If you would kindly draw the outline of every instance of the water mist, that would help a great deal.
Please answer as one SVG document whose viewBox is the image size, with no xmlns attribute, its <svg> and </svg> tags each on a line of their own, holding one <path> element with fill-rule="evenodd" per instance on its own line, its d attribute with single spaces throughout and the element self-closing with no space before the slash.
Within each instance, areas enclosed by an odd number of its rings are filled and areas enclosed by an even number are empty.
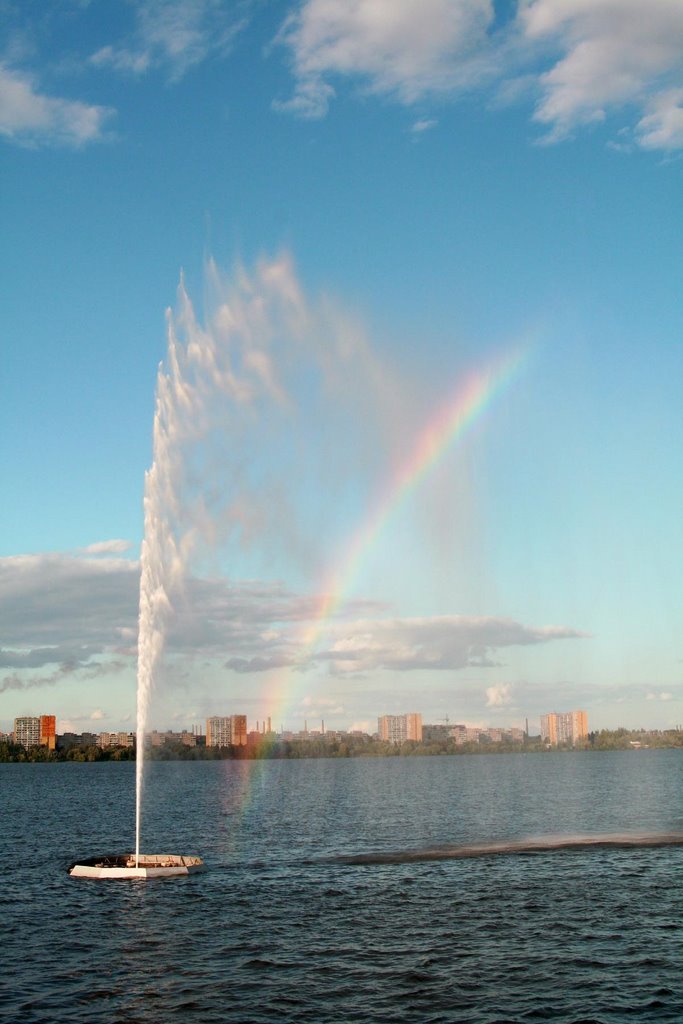
<svg viewBox="0 0 683 1024">
<path fill-rule="evenodd" d="M 287 512 L 287 493 L 296 493 L 302 460 L 308 465 L 309 481 L 332 490 L 339 475 L 320 445 L 307 445 L 303 459 L 296 438 L 319 434 L 321 417 L 329 427 L 334 417 L 343 418 L 342 435 L 356 473 L 370 431 L 393 388 L 387 386 L 388 374 L 375 357 L 362 332 L 328 300 L 310 303 L 300 287 L 291 259 L 287 255 L 259 262 L 251 274 L 239 266 L 227 281 L 210 260 L 205 269 L 207 314 L 200 324 L 181 277 L 176 311 L 167 313 L 168 356 L 158 369 L 153 435 L 153 459 L 144 486 L 144 538 L 141 550 L 137 691 L 136 862 L 141 860 L 140 845 L 146 735 L 151 698 L 159 679 L 167 639 L 171 648 L 184 614 L 193 612 L 183 594 L 203 555 L 213 568 L 219 548 L 247 550 L 253 543 L 272 569 L 271 555 L 280 548 L 286 559 L 310 559 L 317 531 Z M 391 426 L 403 420 L 405 405 L 398 394 Z"/>
<path fill-rule="evenodd" d="M 153 461 L 144 478 L 144 538 L 141 550 L 137 681 L 136 864 L 140 861 L 140 848 L 146 736 L 151 697 L 158 680 L 168 633 L 188 570 L 190 555 L 199 537 L 210 547 L 221 529 L 217 519 L 235 517 L 228 506 L 208 512 L 203 489 L 217 484 L 199 469 L 213 434 L 220 434 L 222 444 L 234 444 L 242 417 L 264 403 L 283 406 L 287 402 L 277 383 L 270 350 L 274 338 L 299 338 L 310 319 L 288 258 L 260 264 L 252 278 L 239 271 L 227 295 L 213 263 L 207 265 L 208 286 L 215 293 L 208 325 L 199 325 L 181 277 L 176 314 L 167 311 L 168 356 L 158 369 L 153 434 Z M 221 460 L 222 486 L 229 490 L 238 489 L 227 468 L 228 460 Z M 240 502 L 247 499 L 246 493 L 240 493 Z"/>
</svg>

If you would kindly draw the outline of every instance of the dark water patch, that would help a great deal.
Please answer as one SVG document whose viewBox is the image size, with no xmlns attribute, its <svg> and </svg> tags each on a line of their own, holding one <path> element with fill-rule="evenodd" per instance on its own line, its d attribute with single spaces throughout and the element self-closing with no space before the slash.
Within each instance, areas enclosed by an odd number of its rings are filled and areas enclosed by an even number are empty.
<svg viewBox="0 0 683 1024">
<path fill-rule="evenodd" d="M 659 848 L 683 845 L 683 833 L 672 833 L 637 833 L 543 836 L 494 842 L 441 846 L 433 848 L 375 852 L 341 855 L 333 859 L 339 863 L 355 865 L 376 864 L 406 864 L 436 861 L 479 858 L 497 856 L 529 855 L 556 852 L 610 849 Z"/>
</svg>

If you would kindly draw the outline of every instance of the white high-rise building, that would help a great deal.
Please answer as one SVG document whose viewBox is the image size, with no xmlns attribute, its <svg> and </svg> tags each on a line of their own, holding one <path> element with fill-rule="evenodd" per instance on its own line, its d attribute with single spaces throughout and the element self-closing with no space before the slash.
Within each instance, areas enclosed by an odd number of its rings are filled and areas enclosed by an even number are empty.
<svg viewBox="0 0 683 1024">
<path fill-rule="evenodd" d="M 21 717 L 14 720 L 14 738 L 16 743 L 20 744 L 26 748 L 39 746 L 41 742 L 41 721 L 40 717 Z"/>
<path fill-rule="evenodd" d="M 213 716 L 206 719 L 206 747 L 224 747 L 236 745 L 246 745 L 247 739 L 247 721 L 245 715 L 234 715 L 230 716 Z"/>
</svg>

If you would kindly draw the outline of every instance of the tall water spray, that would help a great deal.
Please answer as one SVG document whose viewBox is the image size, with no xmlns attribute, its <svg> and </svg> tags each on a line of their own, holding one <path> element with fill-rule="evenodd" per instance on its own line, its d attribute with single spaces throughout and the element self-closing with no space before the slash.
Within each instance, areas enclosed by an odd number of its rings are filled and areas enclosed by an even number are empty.
<svg viewBox="0 0 683 1024">
<path fill-rule="evenodd" d="M 171 595 L 182 581 L 183 566 L 179 546 L 171 526 L 173 512 L 177 508 L 174 465 L 174 442 L 177 432 L 178 360 L 170 359 L 173 376 L 167 375 L 161 365 L 158 372 L 153 435 L 153 462 L 145 477 L 144 500 L 144 537 L 141 549 L 141 567 L 139 608 L 137 690 L 136 814 L 136 867 L 140 856 L 141 811 L 144 776 L 145 735 L 151 694 L 164 650 L 167 626 L 172 609 Z M 169 354 L 174 354 L 174 340 L 169 323 Z"/>
<path fill-rule="evenodd" d="M 302 293 L 291 260 L 286 254 L 272 261 L 260 261 L 251 276 L 240 266 L 226 282 L 211 260 L 205 269 L 209 310 L 204 324 L 199 323 L 181 277 L 176 314 L 168 313 L 168 351 L 157 377 L 152 463 L 144 479 L 144 538 L 141 550 L 137 690 L 136 863 L 139 859 L 146 731 L 151 697 L 157 683 L 166 643 L 176 617 L 193 553 L 203 545 L 213 556 L 219 543 L 247 546 L 256 539 L 263 554 L 285 544 L 288 558 L 311 547 L 310 532 L 289 515 L 282 497 L 292 485 L 277 477 L 296 477 L 302 471 L 290 430 L 304 430 L 307 409 L 311 420 L 310 437 L 318 436 L 319 398 L 330 417 L 345 411 L 344 438 L 360 423 L 364 437 L 388 390 L 386 371 L 380 367 L 360 331 L 327 302 L 311 305 Z M 321 447 L 320 465 L 311 470 L 317 484 L 329 465 Z M 349 442 L 356 453 L 360 445 Z"/>
<path fill-rule="evenodd" d="M 177 314 L 167 313 L 168 346 L 166 364 L 160 364 L 157 376 L 152 465 L 145 475 L 144 500 L 144 538 L 142 542 L 138 632 L 136 805 L 136 865 L 139 861 L 144 780 L 145 740 L 151 696 L 158 680 L 170 623 L 175 613 L 174 600 L 182 591 L 190 557 L 197 537 L 214 544 L 217 529 L 202 492 L 203 486 L 214 487 L 216 481 L 198 478 L 197 462 L 201 463 L 212 431 L 221 435 L 224 445 L 239 421 L 240 411 L 253 407 L 262 397 L 281 402 L 267 350 L 275 336 L 293 338 L 308 319 L 290 261 L 286 259 L 260 264 L 252 280 L 241 270 L 227 292 L 213 263 L 207 266 L 207 278 L 215 297 L 208 325 L 199 325 L 181 277 Z M 228 519 L 235 514 L 222 506 L 212 514 Z M 224 463 L 224 486 L 234 483 Z"/>
</svg>

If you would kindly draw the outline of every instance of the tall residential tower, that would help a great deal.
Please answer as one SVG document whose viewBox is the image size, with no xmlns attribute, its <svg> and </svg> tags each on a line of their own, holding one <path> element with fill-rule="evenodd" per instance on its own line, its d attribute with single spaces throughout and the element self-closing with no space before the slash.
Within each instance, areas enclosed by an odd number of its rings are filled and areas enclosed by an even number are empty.
<svg viewBox="0 0 683 1024">
<path fill-rule="evenodd" d="M 245 715 L 234 715 L 225 717 L 214 716 L 206 719 L 206 747 L 214 747 L 241 746 L 247 744 L 247 720 Z"/>
<path fill-rule="evenodd" d="M 378 718 L 378 732 L 380 740 L 396 743 L 407 741 L 422 741 L 422 715 L 418 713 L 410 713 L 402 715 L 385 715 Z"/>
<path fill-rule="evenodd" d="M 541 739 L 553 745 L 567 743 L 575 744 L 586 737 L 588 733 L 587 722 L 587 715 L 584 709 L 565 713 L 550 713 L 541 716 Z"/>
</svg>

